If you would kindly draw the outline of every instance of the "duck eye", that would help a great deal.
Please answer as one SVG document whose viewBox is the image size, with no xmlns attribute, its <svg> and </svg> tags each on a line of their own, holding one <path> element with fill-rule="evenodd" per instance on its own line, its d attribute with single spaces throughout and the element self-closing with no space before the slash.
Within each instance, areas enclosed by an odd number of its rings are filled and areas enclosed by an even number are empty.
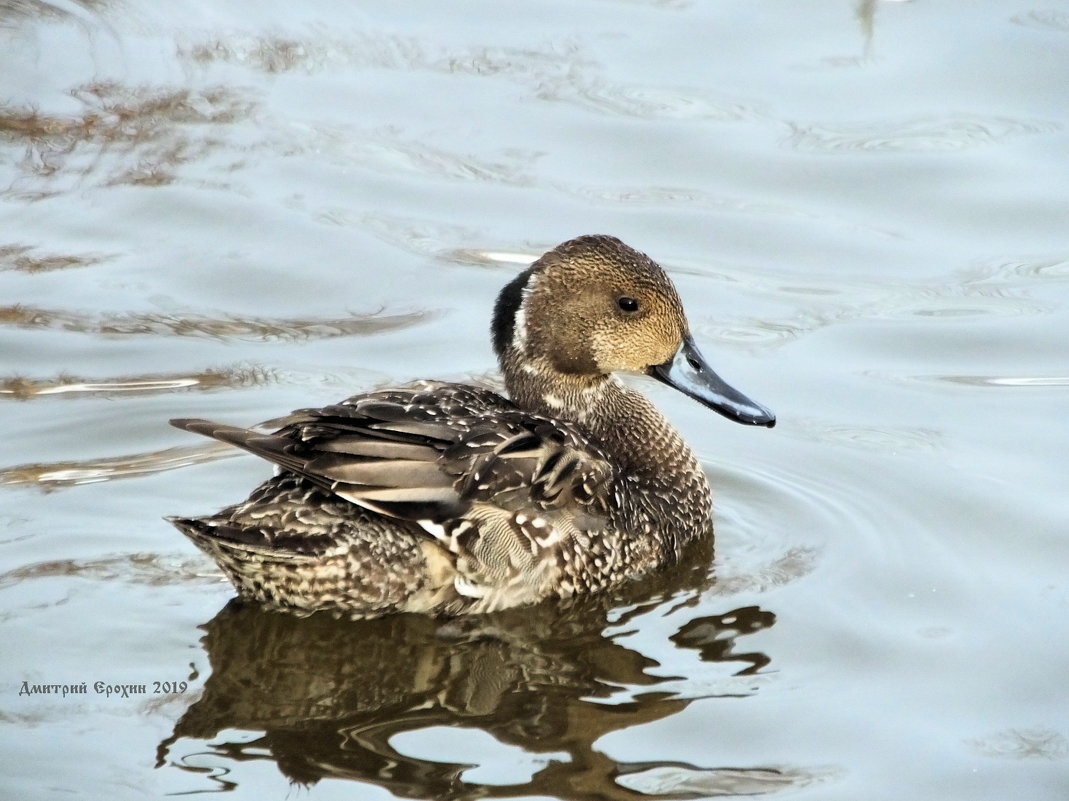
<svg viewBox="0 0 1069 801">
<path fill-rule="evenodd" d="M 621 310 L 627 313 L 633 313 L 639 311 L 639 302 L 633 298 L 625 296 L 618 298 L 617 303 Z"/>
</svg>

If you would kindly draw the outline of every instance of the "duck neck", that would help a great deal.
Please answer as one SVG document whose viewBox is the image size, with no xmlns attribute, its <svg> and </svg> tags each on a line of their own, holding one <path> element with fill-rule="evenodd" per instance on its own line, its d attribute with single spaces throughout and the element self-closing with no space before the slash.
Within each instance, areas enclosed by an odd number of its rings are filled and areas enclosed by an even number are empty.
<svg viewBox="0 0 1069 801">
<path fill-rule="evenodd" d="M 656 407 L 642 394 L 628 387 L 613 376 L 565 374 L 543 365 L 525 363 L 516 370 L 505 369 L 506 385 L 513 402 L 522 408 L 545 416 L 578 424 L 599 439 L 627 474 L 636 476 L 651 484 L 675 487 L 699 477 L 699 483 L 705 485 L 704 473 L 686 442 Z"/>
<path fill-rule="evenodd" d="M 622 487 L 622 495 L 631 500 L 621 524 L 641 538 L 648 538 L 665 562 L 673 562 L 687 543 L 711 530 L 711 492 L 703 470 L 695 455 L 680 435 L 655 406 L 643 395 L 610 376 L 577 376 L 537 369 L 538 365 L 523 364 L 518 372 L 505 370 L 506 384 L 513 402 L 527 411 L 576 424 L 592 435 L 605 449 L 609 458 L 620 468 L 618 481 L 631 485 L 631 490 Z"/>
<path fill-rule="evenodd" d="M 547 363 L 526 361 L 515 365 L 506 365 L 504 372 L 507 390 L 514 403 L 527 410 L 552 418 L 576 423 L 588 429 L 603 412 L 606 401 L 611 402 L 619 385 L 615 380 L 607 376 L 595 376 L 563 373 L 556 370 Z"/>
</svg>

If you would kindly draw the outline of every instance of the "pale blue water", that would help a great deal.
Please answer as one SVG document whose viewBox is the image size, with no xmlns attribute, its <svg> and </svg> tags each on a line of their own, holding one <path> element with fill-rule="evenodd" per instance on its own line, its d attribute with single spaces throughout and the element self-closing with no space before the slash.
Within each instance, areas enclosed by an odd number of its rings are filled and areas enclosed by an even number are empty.
<svg viewBox="0 0 1069 801">
<path fill-rule="evenodd" d="M 812 799 L 1064 799 L 1069 793 L 1069 427 L 1069 7 L 1011 2 L 663 2 L 171 4 L 7 1 L 0 5 L 0 787 L 7 798 L 136 798 L 229 790 L 234 798 L 666 798 L 780 794 Z M 270 471 L 251 457 L 230 458 L 165 424 L 176 415 L 248 424 L 409 377 L 481 378 L 494 370 L 486 329 L 493 297 L 519 266 L 564 238 L 611 232 L 660 261 L 675 277 L 702 350 L 728 379 L 779 414 L 773 431 L 732 426 L 676 393 L 642 382 L 699 451 L 716 486 L 717 557 L 590 610 L 526 613 L 463 628 L 410 620 L 363 624 L 292 620 L 224 608 L 233 591 L 162 515 L 206 513 L 240 498 Z M 28 688 L 86 683 L 86 694 L 25 693 Z M 141 687 L 126 699 L 95 692 L 94 683 Z"/>
</svg>

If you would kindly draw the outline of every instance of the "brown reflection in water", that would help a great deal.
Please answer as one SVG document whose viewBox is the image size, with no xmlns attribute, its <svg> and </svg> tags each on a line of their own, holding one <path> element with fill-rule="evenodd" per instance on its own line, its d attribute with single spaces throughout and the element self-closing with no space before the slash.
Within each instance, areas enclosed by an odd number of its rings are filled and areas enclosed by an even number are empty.
<svg viewBox="0 0 1069 801">
<path fill-rule="evenodd" d="M 272 74 L 298 70 L 311 73 L 340 68 L 364 68 L 435 72 L 447 74 L 543 79 L 552 75 L 568 75 L 582 65 L 591 63 L 574 41 L 555 41 L 543 49 L 506 47 L 502 46 L 458 48 L 423 38 L 401 36 L 385 31 L 353 31 L 338 39 L 323 32 L 300 39 L 271 36 L 251 36 L 231 35 L 178 45 L 177 56 L 193 64 L 208 66 L 216 62 L 234 64 Z"/>
<path fill-rule="evenodd" d="M 658 662 L 606 635 L 612 605 L 627 602 L 622 596 L 566 606 L 555 604 L 446 622 L 405 614 L 372 621 L 339 621 L 324 615 L 300 618 L 233 601 L 205 626 L 204 646 L 213 669 L 201 695 L 158 748 L 158 764 L 201 773 L 205 751 L 228 761 L 270 759 L 292 782 L 310 785 L 325 777 L 345 778 L 382 787 L 401 797 L 451 799 L 549 796 L 564 799 L 692 798 L 694 792 L 637 792 L 617 780 L 661 770 L 683 770 L 711 782 L 724 770 L 674 762 L 621 763 L 594 747 L 603 735 L 675 715 L 692 701 L 656 687 L 667 679 L 650 673 Z M 390 740 L 399 734 L 435 727 L 480 730 L 527 753 L 546 755 L 533 777 L 523 772 L 514 784 L 483 784 L 463 778 L 472 765 L 433 761 L 402 753 Z M 732 653 L 735 639 L 774 623 L 772 613 L 750 608 L 690 623 L 676 636 L 679 647 L 697 647 L 707 661 L 747 665 L 740 673 L 751 673 L 770 660 L 764 655 Z M 767 767 L 728 769 L 733 787 L 747 774 L 768 792 L 802 781 L 802 774 Z M 686 585 L 692 602 L 706 579 L 708 561 L 697 559 L 667 578 L 675 593 Z M 631 601 L 642 592 L 646 598 L 613 624 L 618 630 L 663 601 L 664 595 L 651 601 L 649 583 L 627 591 Z M 626 701 L 611 702 L 621 687 L 649 689 L 630 693 Z M 720 649 L 707 648 L 708 637 L 724 643 Z M 749 682 L 740 685 L 740 695 L 754 692 Z M 656 577 L 663 592 L 666 576 Z M 717 794 L 707 785 L 701 794 Z M 227 732 L 241 730 L 239 740 Z M 263 732 L 251 741 L 248 732 Z"/>
<path fill-rule="evenodd" d="M 113 0 L 73 0 L 68 8 L 45 0 L 0 0 L 0 20 L 43 19 L 61 19 L 71 17 L 81 19 L 81 15 L 76 12 L 78 8 L 97 13 L 113 4 Z"/>
<path fill-rule="evenodd" d="M 832 56 L 820 59 L 820 65 L 835 68 L 855 68 L 864 66 L 875 58 L 875 42 L 877 13 L 881 6 L 885 6 L 891 3 L 899 3 L 910 2 L 910 0 L 858 0 L 854 9 L 854 16 L 859 25 L 863 40 L 863 47 L 861 53 L 857 55 Z"/>
<path fill-rule="evenodd" d="M 147 453 L 92 460 L 26 464 L 0 469 L 0 486 L 11 485 L 33 485 L 47 491 L 73 486 L 117 479 L 142 476 L 239 455 L 240 451 L 224 444 L 193 447 L 171 448 Z"/>
<path fill-rule="evenodd" d="M 16 244 L 0 246 L 0 270 L 16 270 L 28 273 L 38 273 L 97 264 L 107 260 L 108 256 L 96 255 L 49 255 L 33 254 L 34 248 L 28 245 Z"/>
<path fill-rule="evenodd" d="M 855 16 L 860 25 L 864 39 L 864 55 L 857 63 L 861 63 L 870 59 L 873 55 L 873 45 L 875 34 L 876 12 L 882 0 L 859 0 L 855 10 Z"/>
<path fill-rule="evenodd" d="M 0 377 L 0 400 L 9 399 L 22 401 L 53 397 L 77 398 L 89 396 L 110 397 L 174 392 L 184 390 L 210 390 L 259 386 L 277 380 L 276 373 L 264 367 L 248 365 L 222 369 L 210 369 L 197 373 L 149 374 L 134 376 L 121 376 L 102 379 L 89 379 L 66 374 L 47 379 L 33 379 L 21 376 Z"/>
<path fill-rule="evenodd" d="M 438 313 L 430 310 L 388 314 L 382 312 L 331 319 L 275 319 L 252 317 L 208 317 L 186 314 L 142 313 L 120 313 L 100 315 L 16 304 L 0 307 L 0 324 L 26 329 L 54 329 L 98 335 L 165 335 L 265 341 L 299 341 L 374 334 L 413 326 L 433 319 Z"/>
<path fill-rule="evenodd" d="M 48 178 L 66 170 L 82 176 L 102 171 L 105 183 L 158 185 L 174 180 L 174 169 L 218 146 L 218 141 L 201 133 L 185 136 L 179 133 L 179 126 L 211 124 L 231 124 L 250 116 L 253 106 L 228 89 L 219 88 L 197 91 L 182 89 L 122 85 L 116 82 L 96 81 L 77 87 L 70 93 L 86 107 L 80 115 L 65 116 L 45 114 L 32 107 L 0 103 L 0 142 L 10 142 L 26 148 L 16 163 L 24 177 Z M 119 146 L 124 159 L 119 164 L 103 165 L 99 158 L 106 152 Z M 89 146 L 90 161 L 68 164 L 68 159 Z M 48 197 L 52 192 L 39 191 L 37 197 Z"/>
</svg>

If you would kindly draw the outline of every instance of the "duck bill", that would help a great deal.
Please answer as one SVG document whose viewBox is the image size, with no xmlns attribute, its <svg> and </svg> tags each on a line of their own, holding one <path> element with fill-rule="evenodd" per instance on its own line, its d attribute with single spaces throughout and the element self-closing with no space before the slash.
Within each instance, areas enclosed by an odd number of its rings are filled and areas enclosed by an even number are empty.
<svg viewBox="0 0 1069 801">
<path fill-rule="evenodd" d="M 775 426 L 775 415 L 767 408 L 751 400 L 728 384 L 713 371 L 697 348 L 692 338 L 688 335 L 673 358 L 662 364 L 650 367 L 648 372 L 652 376 L 734 421 L 745 424 L 771 427 Z"/>
</svg>

